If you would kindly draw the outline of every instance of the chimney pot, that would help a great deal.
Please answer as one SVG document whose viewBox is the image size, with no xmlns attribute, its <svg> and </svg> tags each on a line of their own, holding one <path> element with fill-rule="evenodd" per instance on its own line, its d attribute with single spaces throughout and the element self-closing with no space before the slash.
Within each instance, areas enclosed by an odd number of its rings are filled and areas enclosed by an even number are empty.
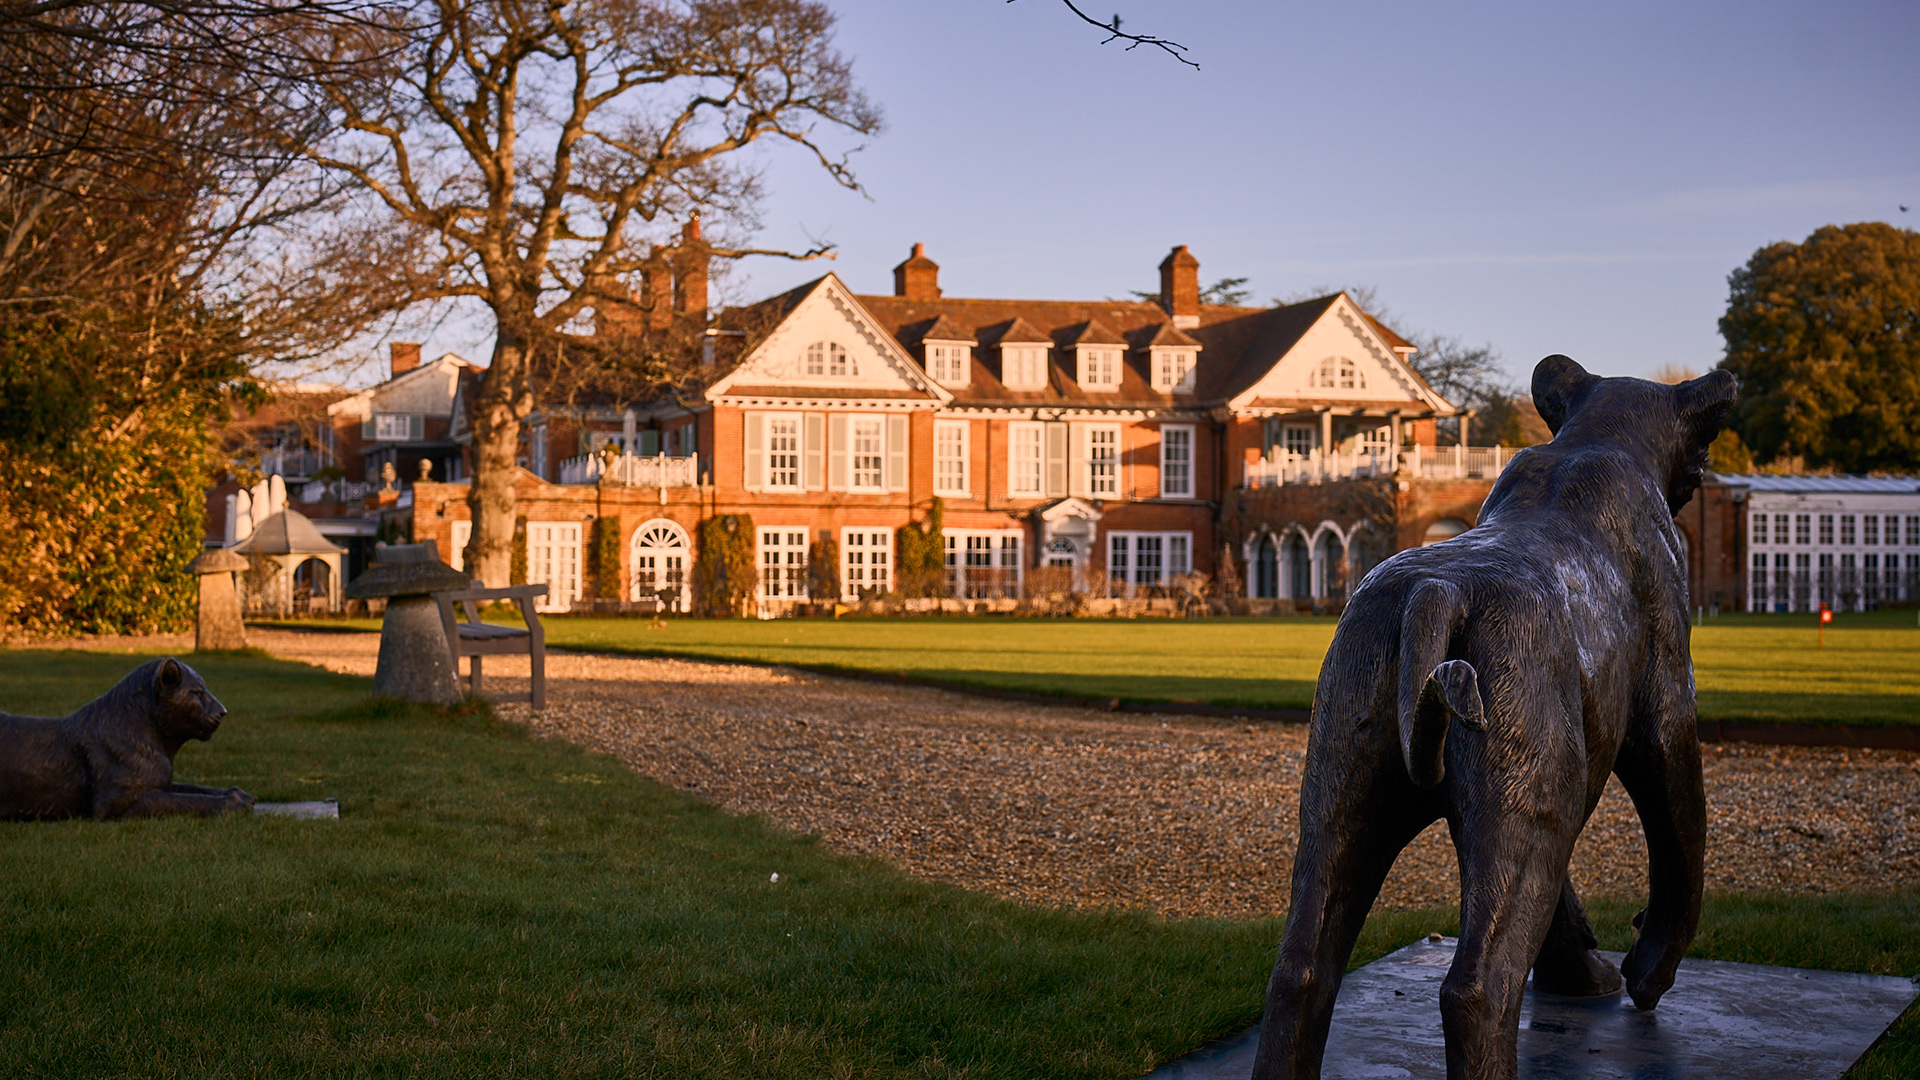
<svg viewBox="0 0 1920 1080">
<path fill-rule="evenodd" d="M 422 343 L 390 342 L 390 377 L 396 377 L 417 368 L 421 365 Z"/>
<path fill-rule="evenodd" d="M 894 267 L 895 296 L 915 300 L 938 300 L 942 294 L 938 284 L 938 264 L 926 256 L 924 243 L 916 242 L 908 259 Z"/>
<path fill-rule="evenodd" d="M 1170 316 L 1174 327 L 1184 329 L 1198 326 L 1200 312 L 1199 263 L 1184 244 L 1175 246 L 1159 266 L 1161 286 L 1160 291 L 1160 303 Z"/>
</svg>

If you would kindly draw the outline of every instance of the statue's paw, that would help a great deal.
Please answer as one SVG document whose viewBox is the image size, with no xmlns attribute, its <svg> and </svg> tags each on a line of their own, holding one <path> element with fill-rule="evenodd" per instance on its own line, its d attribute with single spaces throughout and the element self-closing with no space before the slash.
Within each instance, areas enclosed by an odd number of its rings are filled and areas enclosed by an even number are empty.
<svg viewBox="0 0 1920 1080">
<path fill-rule="evenodd" d="M 1649 946 L 1643 936 L 1625 956 L 1621 969 L 1626 990 L 1637 1008 L 1644 1010 L 1652 1010 L 1674 981 L 1674 972 L 1657 961 L 1663 951 Z"/>
<path fill-rule="evenodd" d="M 1592 950 L 1584 950 L 1573 958 L 1535 966 L 1533 980 L 1536 989 L 1543 992 L 1574 997 L 1600 997 L 1618 994 L 1623 986 L 1622 974 L 1612 963 Z"/>
<path fill-rule="evenodd" d="M 237 787 L 231 787 L 225 790 L 223 808 L 228 811 L 243 812 L 250 811 L 257 801 L 256 797 Z"/>
</svg>

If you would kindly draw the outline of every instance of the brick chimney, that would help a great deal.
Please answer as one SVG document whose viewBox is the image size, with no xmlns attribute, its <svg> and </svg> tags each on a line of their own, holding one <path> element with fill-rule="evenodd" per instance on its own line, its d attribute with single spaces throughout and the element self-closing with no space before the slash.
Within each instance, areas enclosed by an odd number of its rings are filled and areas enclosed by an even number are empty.
<svg viewBox="0 0 1920 1080">
<path fill-rule="evenodd" d="M 421 366 L 422 343 L 390 342 L 390 377 L 396 378 L 405 373 L 416 369 Z"/>
<path fill-rule="evenodd" d="M 1198 262 L 1185 245 L 1177 245 L 1159 265 L 1160 277 L 1160 303 L 1171 317 L 1174 327 L 1182 330 L 1199 325 L 1200 301 Z"/>
<path fill-rule="evenodd" d="M 696 317 L 704 324 L 708 307 L 708 283 L 711 246 L 702 239 L 699 214 L 695 211 L 682 230 L 681 240 L 673 255 L 673 310 L 677 315 Z"/>
<path fill-rule="evenodd" d="M 895 296 L 915 300 L 937 300 L 942 294 L 938 284 L 939 265 L 925 255 L 924 243 L 916 242 L 913 246 L 911 256 L 893 269 Z"/>
<path fill-rule="evenodd" d="M 655 243 L 640 270 L 641 288 L 639 300 L 642 310 L 642 324 L 646 330 L 664 329 L 671 323 L 673 298 L 672 274 L 665 248 Z"/>
</svg>

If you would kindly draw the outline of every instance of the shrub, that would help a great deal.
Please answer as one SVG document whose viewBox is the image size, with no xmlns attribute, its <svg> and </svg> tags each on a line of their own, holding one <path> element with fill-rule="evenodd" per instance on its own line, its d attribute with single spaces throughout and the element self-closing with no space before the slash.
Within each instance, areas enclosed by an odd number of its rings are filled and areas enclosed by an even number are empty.
<svg viewBox="0 0 1920 1080">
<path fill-rule="evenodd" d="M 908 523 L 897 530 L 895 590 L 903 596 L 913 598 L 944 597 L 947 592 L 943 527 L 944 503 L 936 496 L 931 502 L 927 515 L 921 521 Z"/>
<path fill-rule="evenodd" d="M 702 521 L 698 530 L 699 554 L 694 573 L 694 602 L 697 613 L 713 616 L 744 616 L 755 594 L 757 582 L 754 554 L 754 525 L 750 516 L 742 514 L 716 516 Z"/>
</svg>

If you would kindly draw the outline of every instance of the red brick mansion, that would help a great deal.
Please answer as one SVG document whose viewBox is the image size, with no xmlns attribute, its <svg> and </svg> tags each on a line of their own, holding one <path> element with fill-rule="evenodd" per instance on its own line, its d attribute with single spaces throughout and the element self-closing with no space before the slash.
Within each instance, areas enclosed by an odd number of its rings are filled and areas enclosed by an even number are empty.
<svg viewBox="0 0 1920 1080">
<path fill-rule="evenodd" d="M 568 608 L 586 587 L 583 555 L 594 518 L 617 517 L 626 599 L 678 589 L 684 604 L 701 520 L 738 513 L 753 520 L 762 610 L 889 592 L 894 584 L 896 530 L 943 503 L 948 594 L 976 600 L 1021 596 L 1035 575 L 1105 595 L 1138 595 L 1225 571 L 1247 598 L 1335 604 L 1364 569 L 1395 550 L 1467 528 L 1506 452 L 1435 446 L 1435 418 L 1460 415 L 1408 365 L 1412 346 L 1340 294 L 1273 309 L 1202 304 L 1196 257 L 1178 246 L 1161 263 L 1158 302 L 957 299 L 942 296 L 936 265 L 917 244 L 886 295 L 857 294 L 833 274 L 708 322 L 711 369 L 696 395 L 542 411 L 531 419 L 519 497 L 530 580 L 551 584 L 553 607 Z M 459 552 L 469 536 L 463 485 L 421 482 L 409 490 L 411 535 Z M 679 317 L 705 319 L 704 275 L 674 288 Z M 828 551 L 837 566 L 809 565 Z"/>
</svg>

